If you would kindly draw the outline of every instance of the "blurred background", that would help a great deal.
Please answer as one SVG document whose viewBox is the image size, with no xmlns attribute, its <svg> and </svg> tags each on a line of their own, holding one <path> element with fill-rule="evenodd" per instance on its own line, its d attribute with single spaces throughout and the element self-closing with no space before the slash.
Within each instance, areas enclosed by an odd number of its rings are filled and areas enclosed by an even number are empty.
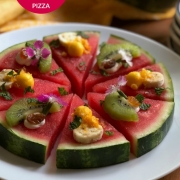
<svg viewBox="0 0 180 180">
<path fill-rule="evenodd" d="M 65 0 L 65 2 L 60 8 L 55 11 L 51 13 L 45 14 L 37 14 L 29 12 L 24 9 L 18 4 L 17 0 L 0 0 L 0 33 L 11 31 L 16 29 L 40 25 L 56 23 L 73 22 L 79 22 L 90 23 L 109 26 L 116 27 L 127 30 L 132 31 L 137 33 L 151 38 L 163 44 L 167 45 L 167 40 L 169 36 L 169 29 L 175 14 L 176 8 L 177 0 L 111 0 L 84 0 L 80 1 L 74 0 Z"/>
</svg>

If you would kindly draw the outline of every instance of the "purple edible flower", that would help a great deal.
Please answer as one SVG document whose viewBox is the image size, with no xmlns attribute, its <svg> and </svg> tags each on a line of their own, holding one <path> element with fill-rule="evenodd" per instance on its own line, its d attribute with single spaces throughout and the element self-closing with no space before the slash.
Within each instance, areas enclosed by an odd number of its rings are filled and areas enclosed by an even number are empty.
<svg viewBox="0 0 180 180">
<path fill-rule="evenodd" d="M 120 87 L 125 85 L 127 82 L 125 76 L 120 76 L 119 75 L 117 84 L 113 85 L 110 85 L 106 91 L 105 94 L 106 95 L 116 92 L 120 89 Z"/>
<path fill-rule="evenodd" d="M 43 103 L 47 103 L 49 100 L 49 96 L 47 95 L 41 95 L 38 97 L 38 101 Z"/>
<path fill-rule="evenodd" d="M 51 53 L 51 51 L 46 48 L 43 48 L 43 41 L 38 40 L 34 43 L 33 47 L 26 47 L 26 52 L 28 57 L 32 59 L 33 59 L 32 64 L 33 65 L 37 65 L 38 61 L 40 60 L 40 58 L 46 59 Z"/>
</svg>

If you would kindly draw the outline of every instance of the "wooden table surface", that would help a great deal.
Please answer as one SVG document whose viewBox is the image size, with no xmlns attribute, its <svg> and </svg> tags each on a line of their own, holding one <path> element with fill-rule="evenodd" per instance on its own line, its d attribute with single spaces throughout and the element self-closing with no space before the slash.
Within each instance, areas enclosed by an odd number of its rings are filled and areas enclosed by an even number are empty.
<svg viewBox="0 0 180 180">
<path fill-rule="evenodd" d="M 120 28 L 137 33 L 148 37 L 156 41 L 161 43 L 166 46 L 168 46 L 168 43 L 167 43 L 169 36 L 169 28 L 172 22 L 172 19 L 169 19 L 157 21 L 138 21 L 140 20 L 135 21 L 133 20 L 129 21 L 125 21 L 119 20 L 116 18 L 114 18 L 112 22 L 111 26 Z M 180 168 L 177 169 L 169 174 L 159 179 L 160 180 L 180 180 Z"/>
</svg>

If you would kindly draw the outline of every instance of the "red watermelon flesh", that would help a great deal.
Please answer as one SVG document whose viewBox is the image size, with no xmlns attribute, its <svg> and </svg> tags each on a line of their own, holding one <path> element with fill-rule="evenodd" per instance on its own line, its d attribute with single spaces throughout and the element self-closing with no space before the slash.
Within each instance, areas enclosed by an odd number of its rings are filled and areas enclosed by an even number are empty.
<svg viewBox="0 0 180 180">
<path fill-rule="evenodd" d="M 164 88 L 164 90 L 161 95 L 157 95 L 154 89 L 154 88 L 145 89 L 143 86 L 141 88 L 137 90 L 133 90 L 133 89 L 126 85 L 125 86 L 121 86 L 121 90 L 128 96 L 135 96 L 138 94 L 142 94 L 144 97 L 157 100 L 173 101 L 174 100 L 174 96 L 173 89 L 172 81 L 166 69 L 162 63 L 157 63 L 143 68 L 151 70 L 155 72 L 159 72 L 163 74 L 164 76 L 165 82 L 162 88 Z M 97 84 L 93 87 L 93 91 L 99 93 L 105 93 L 109 86 L 110 87 L 112 85 L 116 85 L 118 81 L 118 78 L 115 78 L 110 80 Z"/>
<path fill-rule="evenodd" d="M 92 88 L 95 84 L 103 82 L 114 78 L 120 76 L 118 75 L 123 75 L 141 68 L 145 66 L 147 66 L 154 63 L 154 59 L 150 56 L 145 51 L 141 49 L 141 56 L 134 58 L 133 57 L 132 63 L 133 61 L 133 66 L 128 68 L 122 67 L 116 72 L 107 76 L 102 75 L 98 66 L 97 63 L 94 66 L 90 72 L 86 81 L 85 82 L 85 92 L 87 93 L 93 90 L 92 89 Z M 111 35 L 107 43 L 110 44 L 115 44 L 123 42 L 127 42 L 127 41 L 118 37 Z"/>
<path fill-rule="evenodd" d="M 51 81 L 57 83 L 61 84 L 62 85 L 69 86 L 69 89 L 71 89 L 71 85 L 69 80 L 66 75 L 62 72 L 56 74 L 52 76 L 50 73 L 51 71 L 56 70 L 59 68 L 59 67 L 55 61 L 53 60 L 52 59 L 52 63 L 50 71 L 46 73 L 40 73 L 38 67 L 34 66 L 25 66 L 21 65 L 16 62 L 15 58 L 20 50 L 23 46 L 22 44 L 22 47 L 18 48 L 15 46 L 12 47 L 12 50 L 7 49 L 7 53 L 5 52 L 1 52 L 4 54 L 0 56 L 0 71 L 4 69 L 12 69 L 16 70 L 17 69 L 23 69 L 21 68 L 25 67 L 26 71 L 31 73 L 33 76 L 33 77 L 42 79 Z"/>
<path fill-rule="evenodd" d="M 0 106 L 0 110 L 6 110 L 17 100 L 23 97 L 36 97 L 43 94 L 51 94 L 60 95 L 58 91 L 58 87 L 62 87 L 68 92 L 70 92 L 69 86 L 61 85 L 57 83 L 51 82 L 46 80 L 42 80 L 37 78 L 34 78 L 34 93 L 31 93 L 29 92 L 24 95 L 24 91 L 21 89 L 13 87 L 10 89 L 8 91 L 12 97 L 12 100 L 6 100 L 2 97 L 0 97 L 0 102 L 1 100 Z"/>
<path fill-rule="evenodd" d="M 91 50 L 89 54 L 84 54 L 80 57 L 73 57 L 68 55 L 63 57 L 62 52 L 66 52 L 64 48 L 62 47 L 57 48 L 51 47 L 53 55 L 53 57 L 59 65 L 60 66 L 62 67 L 65 73 L 71 81 L 72 85 L 73 92 L 74 92 L 81 97 L 83 96 L 84 92 L 84 82 L 88 75 L 90 68 L 91 68 L 94 61 L 98 45 L 99 39 L 99 33 L 95 32 L 90 33 L 86 32 L 83 32 L 89 36 L 89 38 L 87 39 L 91 48 Z M 51 41 L 47 38 L 44 39 L 47 43 Z M 53 41 L 55 39 L 54 35 L 53 37 Z M 83 63 L 83 66 L 80 65 Z"/>
<path fill-rule="evenodd" d="M 88 100 L 88 104 L 91 108 L 92 107 L 98 111 L 100 115 L 108 120 L 108 122 L 112 124 L 116 129 L 123 133 L 124 136 L 130 141 L 131 145 L 131 152 L 135 155 L 137 155 L 137 152 L 138 140 L 150 134 L 155 132 L 156 134 L 156 130 L 161 127 L 164 122 L 166 122 L 166 120 L 170 114 L 172 112 L 168 112 L 166 115 L 166 111 L 171 111 L 170 105 L 172 107 L 174 104 L 174 102 L 168 102 L 159 100 L 145 99 L 144 102 L 149 104 L 152 106 L 147 110 L 146 111 L 140 110 L 138 113 L 139 121 L 137 122 L 131 122 L 119 120 L 119 121 L 113 119 L 109 117 L 109 115 L 105 112 L 100 104 L 100 101 L 104 100 L 105 96 L 104 94 L 96 93 L 91 92 L 93 93 L 88 93 L 87 100 Z M 153 139 L 151 139 L 151 141 L 145 143 L 153 144 L 155 139 L 156 139 L 155 134 Z M 166 127 L 165 128 L 166 134 L 168 130 L 170 125 Z M 154 142 L 158 144 L 161 142 Z M 164 132 L 162 132 L 161 137 L 163 133 Z"/>
<path fill-rule="evenodd" d="M 68 116 L 67 117 L 66 124 L 64 129 L 62 133 L 61 140 L 60 138 L 59 146 L 64 146 L 62 145 L 70 144 L 67 146 L 80 146 L 84 147 L 85 146 L 90 146 L 88 145 L 84 145 L 79 143 L 74 140 L 72 131 L 70 130 L 69 129 L 69 123 L 73 121 L 72 117 L 72 113 L 73 113 L 75 108 L 78 108 L 76 107 L 86 104 L 76 95 L 74 95 L 72 101 Z M 104 130 L 105 131 L 109 131 L 113 132 L 113 136 L 108 136 L 105 134 L 104 133 L 102 139 L 91 144 L 91 146 L 95 146 L 104 142 L 107 142 L 112 140 L 121 139 L 122 141 L 126 141 L 125 137 L 112 126 L 103 119 L 96 111 L 92 109 L 93 115 L 98 118 L 99 118 L 99 121 L 102 126 Z"/>
<path fill-rule="evenodd" d="M 63 101 L 67 103 L 67 106 L 64 106 L 60 111 L 56 113 L 48 114 L 46 117 L 46 124 L 41 127 L 37 129 L 29 129 L 25 127 L 23 123 L 21 123 L 13 127 L 11 127 L 11 129 L 14 133 L 19 135 L 20 137 L 25 138 L 30 141 L 34 142 L 38 142 L 39 139 L 40 143 L 46 146 L 47 147 L 45 160 L 46 159 L 47 159 L 50 154 L 51 151 L 58 136 L 62 130 L 64 126 L 66 117 L 69 109 L 70 103 L 72 98 L 72 94 L 69 95 L 61 97 Z M 6 111 L 0 111 L 0 119 L 4 122 L 0 122 L 6 127 L 8 127 L 5 118 Z M 14 145 L 18 146 L 17 144 Z"/>
</svg>

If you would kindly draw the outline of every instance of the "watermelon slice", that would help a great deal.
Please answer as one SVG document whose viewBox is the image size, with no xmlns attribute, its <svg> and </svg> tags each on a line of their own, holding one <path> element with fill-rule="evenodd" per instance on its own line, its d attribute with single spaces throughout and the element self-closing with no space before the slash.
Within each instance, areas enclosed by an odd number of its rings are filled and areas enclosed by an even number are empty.
<svg viewBox="0 0 180 180">
<path fill-rule="evenodd" d="M 100 101 L 104 100 L 105 96 L 104 94 L 96 93 L 91 92 L 93 93 L 88 93 L 87 97 L 89 106 L 92 107 L 98 111 L 101 116 L 106 118 L 117 130 L 121 131 L 130 142 L 131 146 L 131 152 L 137 157 L 141 156 L 145 154 L 157 146 L 163 139 L 166 135 L 171 125 L 173 117 L 174 107 L 174 102 L 169 102 L 157 100 L 147 99 L 145 99 L 145 103 L 151 104 L 151 106 L 148 110 L 144 111 L 140 110 L 138 113 L 139 121 L 137 122 L 118 121 L 111 119 L 107 113 L 105 113 L 105 112 L 100 104 Z"/>
<path fill-rule="evenodd" d="M 58 91 L 58 88 L 63 88 L 68 92 L 70 92 L 69 86 L 61 85 L 57 83 L 51 82 L 46 80 L 42 80 L 37 78 L 34 78 L 34 89 L 33 87 L 34 93 L 27 92 L 29 93 L 24 94 L 24 91 L 18 88 L 13 87 L 7 91 L 11 94 L 12 100 L 7 100 L 2 97 L 0 97 L 0 111 L 6 110 L 17 100 L 23 97 L 36 97 L 43 94 L 51 94 L 60 95 Z"/>
<path fill-rule="evenodd" d="M 63 127 L 65 122 L 65 118 L 67 115 L 69 107 L 69 105 L 67 105 L 62 108 L 60 112 L 49 114 L 47 116 L 45 125 L 37 129 L 31 130 L 33 129 L 28 129 L 21 123 L 16 126 L 10 128 L 7 124 L 5 117 L 6 111 L 0 111 L 0 145 L 7 150 L 17 155 L 36 162 L 41 163 L 45 163 L 50 154 L 56 140 Z M 72 98 L 72 94 L 62 97 L 63 101 L 68 102 L 66 103 L 70 104 Z"/>
<path fill-rule="evenodd" d="M 72 114 L 75 108 L 81 105 L 84 105 L 84 102 L 76 95 L 74 95 L 73 98 L 70 108 L 69 115 L 68 113 L 66 124 L 61 137 L 57 150 L 56 162 L 57 168 L 92 168 L 97 167 L 106 166 L 123 162 L 128 161 L 129 157 L 129 142 L 125 139 L 123 135 L 117 131 L 114 127 L 109 124 L 97 113 L 93 110 L 93 115 L 94 115 L 99 118 L 100 123 L 103 127 L 104 128 L 104 132 L 111 132 L 113 134 L 108 136 L 104 133 L 102 139 L 93 143 L 84 145 L 84 144 L 79 143 L 74 140 L 72 131 L 70 130 L 69 129 L 69 125 L 72 120 Z"/>
<path fill-rule="evenodd" d="M 66 74 L 70 80 L 72 84 L 72 88 L 73 92 L 74 92 L 81 97 L 83 96 L 84 92 L 84 82 L 88 75 L 88 73 L 94 61 L 99 40 L 99 33 L 97 32 L 93 32 L 88 31 L 82 33 L 85 34 L 90 38 L 87 39 L 91 48 L 91 50 L 89 54 L 84 54 L 80 57 L 74 57 L 67 55 L 66 56 L 62 55 L 65 50 L 62 46 L 60 46 L 57 48 L 51 46 L 54 60 L 55 59 L 59 66 L 61 66 Z M 49 43 L 53 40 L 57 40 L 58 38 L 57 34 L 55 35 L 44 37 L 44 41 L 48 43 Z"/>
<path fill-rule="evenodd" d="M 143 67 L 154 63 L 155 61 L 152 56 L 151 56 L 146 52 L 142 49 L 139 50 L 141 50 L 141 54 L 139 57 L 133 58 L 132 63 L 133 61 L 133 66 L 127 68 L 122 66 L 118 71 L 112 74 L 107 75 L 105 74 L 101 74 L 100 70 L 97 64 L 97 62 L 94 66 L 90 72 L 87 79 L 86 78 L 85 85 L 85 90 L 86 94 L 91 91 L 92 91 L 92 88 L 95 84 L 109 80 L 119 76 L 119 75 L 123 75 L 135 70 L 139 69 Z M 116 37 L 118 36 L 111 35 L 107 43 L 109 44 L 126 43 L 132 43 L 126 40 L 121 38 L 122 37 Z"/>
<path fill-rule="evenodd" d="M 163 88 L 164 89 L 161 94 L 158 95 L 155 90 L 154 88 L 146 89 L 142 87 L 141 88 L 137 90 L 133 90 L 133 89 L 126 85 L 125 86 L 121 86 L 121 90 L 128 96 L 135 96 L 138 94 L 142 94 L 143 96 L 151 99 L 160 100 L 170 101 L 174 101 L 174 93 L 172 81 L 170 76 L 167 70 L 163 64 L 161 63 L 157 63 L 143 68 L 148 69 L 155 72 L 159 72 L 163 74 L 165 81 L 164 85 L 160 88 Z M 112 85 L 116 85 L 118 81 L 118 78 L 114 78 L 98 84 L 97 84 L 93 87 L 93 91 L 99 93 L 105 93 L 108 88 Z"/>
<path fill-rule="evenodd" d="M 58 83 L 62 85 L 69 86 L 69 90 L 71 88 L 71 84 L 69 80 L 66 75 L 62 72 L 58 73 L 54 75 L 51 75 L 51 72 L 58 69 L 59 67 L 55 61 L 53 59 L 52 61 L 51 68 L 49 72 L 45 73 L 40 73 L 38 67 L 36 66 L 26 66 L 25 67 L 26 71 L 31 73 L 33 76 L 34 77 L 47 80 Z M 24 66 L 19 64 L 15 61 L 15 58 L 20 50 L 25 47 L 25 42 L 19 44 L 17 44 L 6 49 L 0 53 L 0 71 L 4 69 L 22 69 Z"/>
</svg>

